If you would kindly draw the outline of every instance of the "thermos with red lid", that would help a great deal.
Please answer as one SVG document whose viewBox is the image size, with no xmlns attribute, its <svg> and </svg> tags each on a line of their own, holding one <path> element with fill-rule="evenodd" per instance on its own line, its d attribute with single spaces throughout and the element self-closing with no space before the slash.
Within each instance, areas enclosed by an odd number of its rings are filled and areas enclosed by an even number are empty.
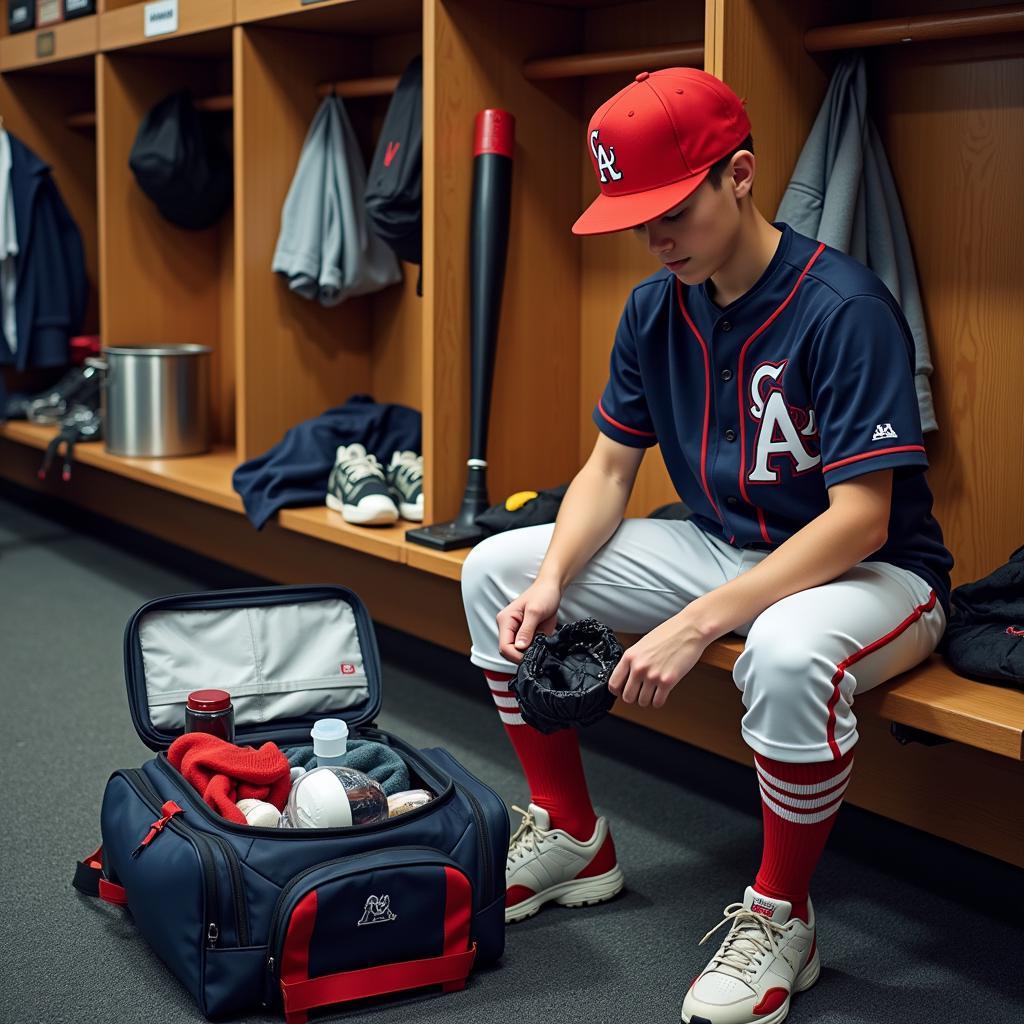
<svg viewBox="0 0 1024 1024">
<path fill-rule="evenodd" d="M 189 694 L 185 711 L 185 732 L 201 732 L 213 735 L 232 743 L 234 742 L 234 712 L 229 692 L 217 689 L 194 690 Z"/>
</svg>

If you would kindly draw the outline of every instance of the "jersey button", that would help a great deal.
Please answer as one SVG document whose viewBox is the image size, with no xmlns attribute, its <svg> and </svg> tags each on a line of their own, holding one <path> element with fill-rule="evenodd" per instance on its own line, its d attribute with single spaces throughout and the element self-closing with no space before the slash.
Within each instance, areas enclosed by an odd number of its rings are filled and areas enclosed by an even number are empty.
<svg viewBox="0 0 1024 1024">
<path fill-rule="evenodd" d="M 726 503 L 731 507 L 734 507 L 738 505 L 738 499 L 734 496 L 729 495 L 726 499 Z"/>
<path fill-rule="evenodd" d="M 735 431 L 731 429 L 727 429 L 724 433 L 725 439 L 729 442 L 734 442 L 737 436 Z"/>
<path fill-rule="evenodd" d="M 723 332 L 727 332 L 731 331 L 732 327 L 731 322 L 727 321 L 721 321 L 720 327 Z"/>
<path fill-rule="evenodd" d="M 732 381 L 733 373 L 731 369 L 726 368 L 721 371 L 721 379 L 726 382 Z"/>
</svg>

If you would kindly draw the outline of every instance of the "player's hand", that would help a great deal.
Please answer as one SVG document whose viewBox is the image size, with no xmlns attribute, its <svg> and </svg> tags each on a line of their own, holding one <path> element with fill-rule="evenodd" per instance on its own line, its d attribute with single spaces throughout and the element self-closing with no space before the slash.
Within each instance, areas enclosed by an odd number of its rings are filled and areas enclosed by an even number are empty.
<svg viewBox="0 0 1024 1024">
<path fill-rule="evenodd" d="M 523 654 L 538 631 L 547 635 L 553 633 L 556 627 L 556 616 L 562 595 L 558 585 L 538 578 L 531 586 L 496 616 L 499 633 L 499 650 L 502 657 L 516 664 L 521 662 Z"/>
<path fill-rule="evenodd" d="M 609 690 L 625 702 L 645 707 L 661 708 L 666 702 L 671 691 L 699 660 L 708 644 L 683 614 L 666 621 L 647 634 L 633 646 L 627 649 L 613 671 L 608 684 Z"/>
</svg>

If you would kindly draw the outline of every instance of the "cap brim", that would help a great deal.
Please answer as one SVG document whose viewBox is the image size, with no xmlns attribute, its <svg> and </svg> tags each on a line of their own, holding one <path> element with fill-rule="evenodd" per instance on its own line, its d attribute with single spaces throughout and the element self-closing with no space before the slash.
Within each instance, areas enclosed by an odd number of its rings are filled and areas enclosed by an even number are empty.
<svg viewBox="0 0 1024 1024">
<path fill-rule="evenodd" d="M 618 196 L 599 195 L 576 221 L 571 229 L 575 235 L 588 235 L 610 233 L 628 229 L 659 217 L 689 197 L 705 180 L 709 172 L 708 168 L 692 176 L 659 188 L 638 193 Z"/>
</svg>

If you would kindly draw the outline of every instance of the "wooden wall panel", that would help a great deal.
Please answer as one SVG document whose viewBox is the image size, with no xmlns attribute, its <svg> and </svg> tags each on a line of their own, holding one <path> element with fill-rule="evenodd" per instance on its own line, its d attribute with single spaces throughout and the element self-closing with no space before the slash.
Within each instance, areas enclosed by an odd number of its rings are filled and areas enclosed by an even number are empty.
<svg viewBox="0 0 1024 1024">
<path fill-rule="evenodd" d="M 973 50 L 962 45 L 879 50 L 872 54 L 870 84 L 874 115 L 893 169 L 913 246 L 935 370 L 932 380 L 939 431 L 928 436 L 931 486 L 936 495 L 936 514 L 956 559 L 955 583 L 978 578 L 1004 562 L 1024 540 L 1024 475 L 1020 463 L 1024 444 L 1024 364 L 1020 357 L 1024 302 L 1019 254 L 1024 218 L 1018 171 L 1024 160 L 1024 57 L 964 60 Z"/>
<path fill-rule="evenodd" d="M 520 73 L 524 58 L 574 50 L 579 44 L 580 12 L 496 0 L 488 5 L 466 0 L 426 0 L 425 47 L 436 54 L 426 82 L 425 237 L 425 288 L 433 292 L 424 308 L 435 342 L 425 368 L 427 515 L 441 520 L 457 513 L 465 481 L 469 438 L 469 227 L 474 119 L 479 110 L 497 105 L 517 117 L 511 227 L 490 424 L 488 485 L 492 502 L 518 489 L 545 487 L 566 480 L 577 466 L 578 424 L 576 403 L 579 343 L 578 246 L 568 231 L 578 195 L 578 85 L 572 82 L 530 83 Z"/>
<path fill-rule="evenodd" d="M 102 54 L 97 57 L 97 136 L 99 142 L 99 209 L 101 329 L 105 345 L 196 343 L 212 346 L 211 385 L 214 441 L 227 444 L 235 442 L 232 407 L 235 385 L 233 337 L 223 316 L 224 288 L 231 289 L 231 216 L 202 231 L 188 231 L 166 221 L 138 187 L 129 166 L 129 154 L 142 118 L 154 104 L 176 90 L 189 85 L 197 95 L 213 95 L 222 89 L 231 53 L 224 52 L 221 60 L 174 60 L 135 53 Z"/>
<path fill-rule="evenodd" d="M 236 149 L 242 157 L 236 166 L 236 244 L 240 257 L 236 306 L 239 342 L 238 372 L 241 383 L 238 416 L 239 455 L 247 459 L 276 444 L 290 427 L 342 402 L 349 393 L 369 390 L 370 306 L 364 301 L 348 302 L 329 309 L 292 293 L 284 280 L 270 270 L 280 228 L 282 207 L 293 178 L 303 143 L 319 102 L 315 85 L 334 76 L 366 73 L 366 57 L 352 41 L 255 26 L 234 28 L 236 81 Z"/>
<path fill-rule="evenodd" d="M 411 55 L 419 50 L 419 32 L 374 38 L 302 32 L 256 25 L 235 28 L 236 68 L 236 149 L 244 155 L 236 170 L 237 205 L 236 246 L 241 255 L 236 310 L 239 335 L 238 373 L 242 384 L 238 421 L 240 455 L 251 458 L 277 442 L 290 427 L 342 402 L 355 392 L 372 392 L 376 399 L 421 406 L 421 314 L 415 295 L 415 271 L 407 272 L 404 284 L 327 308 L 292 293 L 283 279 L 270 271 L 283 207 L 309 126 L 321 100 L 315 89 L 320 82 L 400 71 Z M 387 99 L 347 100 L 347 109 L 368 162 Z"/>
</svg>

